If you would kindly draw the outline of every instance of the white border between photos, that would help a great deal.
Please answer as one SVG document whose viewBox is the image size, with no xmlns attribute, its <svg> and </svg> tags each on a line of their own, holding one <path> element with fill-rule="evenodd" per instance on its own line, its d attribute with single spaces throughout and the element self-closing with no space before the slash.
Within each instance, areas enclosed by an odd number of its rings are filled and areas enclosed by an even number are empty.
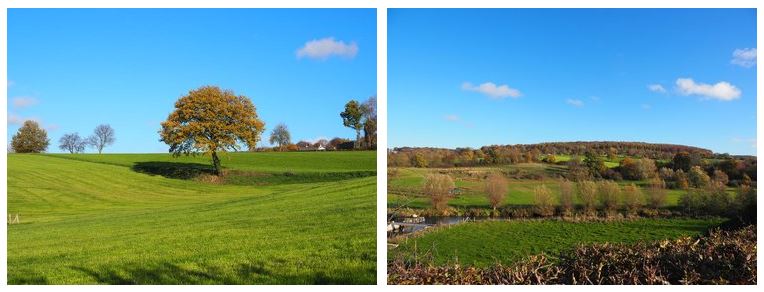
<svg viewBox="0 0 764 292">
<path fill-rule="evenodd" d="M 378 138 L 379 145 L 387 145 L 387 8 L 723 8 L 757 8 L 761 6 L 760 1 L 729 0 L 723 1 L 686 1 L 647 0 L 609 1 L 587 0 L 575 1 L 553 0 L 534 1 L 446 0 L 437 1 L 413 0 L 288 0 L 259 2 L 242 0 L 227 0 L 205 1 L 200 0 L 178 1 L 152 0 L 114 0 L 110 1 L 80 0 L 61 1 L 51 0 L 32 1 L 8 0 L 1 3 L 3 8 L 377 8 L 377 88 L 379 119 Z M 148 291 L 168 290 L 172 291 L 189 290 L 195 291 L 219 289 L 245 291 L 257 290 L 274 291 L 278 289 L 282 291 L 333 291 L 412 291 L 420 289 L 430 291 L 445 291 L 517 289 L 530 291 L 546 289 L 607 291 L 613 288 L 608 286 L 585 287 L 581 286 L 514 286 L 510 287 L 492 286 L 386 286 L 386 259 L 387 255 L 385 223 L 386 211 L 386 147 L 380 146 L 377 155 L 377 251 L 377 286 L 171 286 L 140 286 Z M 0 231 L 0 244 L 2 284 L 10 291 L 22 291 L 53 290 L 66 291 L 97 290 L 126 291 L 136 288 L 132 286 L 7 286 L 7 225 L 3 224 Z M 3 9 L 0 15 L 2 47 L 0 63 L 4 69 L 0 74 L 0 80 L 7 80 L 7 10 Z M 632 290 L 651 289 L 664 290 L 712 290 L 711 286 L 672 287 L 660 286 L 651 287 L 637 286 L 624 286 L 617 289 Z M 7 156 L 3 155 L 0 159 L 3 178 L 1 208 L 7 211 Z M 755 286 L 727 286 L 722 288 L 743 291 L 754 291 Z M 7 124 L 2 129 L 2 145 L 7 148 Z M 7 122 L 7 89 L 6 100 L 2 105 L 2 118 Z M 761 121 L 757 116 L 757 138 L 762 132 Z M 762 84 L 762 75 L 757 65 L 757 84 Z M 758 40 L 762 30 L 761 22 L 757 22 Z M 761 112 L 764 107 L 757 99 L 757 112 Z M 757 142 L 757 149 L 761 148 L 761 142 Z M 761 172 L 762 166 L 756 170 Z"/>
</svg>

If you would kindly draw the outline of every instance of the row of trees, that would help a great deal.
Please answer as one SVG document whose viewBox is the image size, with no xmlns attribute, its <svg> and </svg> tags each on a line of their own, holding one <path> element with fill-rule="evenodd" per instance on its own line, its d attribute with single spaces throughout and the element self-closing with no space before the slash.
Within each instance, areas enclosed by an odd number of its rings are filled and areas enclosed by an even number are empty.
<svg viewBox="0 0 764 292">
<path fill-rule="evenodd" d="M 106 146 L 112 145 L 115 141 L 115 132 L 111 126 L 107 124 L 103 124 L 96 127 L 92 135 L 86 138 L 82 138 L 76 133 L 64 134 L 59 141 L 59 148 L 70 153 L 79 153 L 84 152 L 86 146 L 91 146 L 100 154 Z M 31 120 L 27 120 L 12 138 L 11 145 L 12 151 L 18 153 L 41 153 L 46 151 L 50 141 L 45 130 L 41 128 L 37 122 Z"/>
<path fill-rule="evenodd" d="M 470 166 L 493 164 L 506 164 L 532 162 L 539 162 L 543 159 L 542 154 L 554 156 L 556 155 L 581 156 L 588 154 L 607 157 L 611 160 L 615 160 L 619 156 L 637 157 L 663 160 L 670 159 L 678 153 L 685 152 L 697 157 L 704 158 L 712 157 L 713 153 L 709 150 L 690 146 L 666 144 L 658 144 L 635 142 L 561 142 L 557 143 L 551 143 L 483 146 L 479 149 L 465 148 L 448 149 L 438 148 L 414 148 L 408 147 L 394 148 L 389 154 L 389 166 L 441 167 Z"/>
<path fill-rule="evenodd" d="M 84 152 L 87 145 L 95 149 L 100 154 L 106 146 L 112 145 L 116 140 L 114 128 L 107 124 L 103 124 L 95 127 L 93 134 L 85 138 L 80 137 L 78 133 L 70 133 L 62 136 L 59 141 L 59 148 L 64 151 L 67 151 L 73 154 Z"/>
</svg>

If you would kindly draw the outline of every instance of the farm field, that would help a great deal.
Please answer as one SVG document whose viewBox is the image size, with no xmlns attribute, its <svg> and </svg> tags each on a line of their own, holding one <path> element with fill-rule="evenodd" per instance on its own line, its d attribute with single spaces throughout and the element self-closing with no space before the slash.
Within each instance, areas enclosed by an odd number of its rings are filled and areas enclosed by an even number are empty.
<svg viewBox="0 0 764 292">
<path fill-rule="evenodd" d="M 90 154 L 70 155 L 8 154 L 8 212 L 20 215 L 20 224 L 8 225 L 8 284 L 296 284 L 376 284 L 376 231 L 375 226 L 376 156 L 374 151 L 354 152 L 269 153 L 232 153 L 221 156 L 224 170 L 231 172 L 231 181 L 212 183 L 190 178 L 209 170 L 209 157 L 174 157 L 168 154 Z"/>
<path fill-rule="evenodd" d="M 401 239 L 398 247 L 390 250 L 389 260 L 399 257 L 409 260 L 416 254 L 419 261 L 437 265 L 459 264 L 467 266 L 486 267 L 496 264 L 509 265 L 530 255 L 544 254 L 553 257 L 561 252 L 582 244 L 610 242 L 611 243 L 635 243 L 639 241 L 651 241 L 704 234 L 708 229 L 723 223 L 724 219 L 717 218 L 707 219 L 642 219 L 619 222 L 587 222 L 581 223 L 547 220 L 495 221 L 471 222 L 449 226 L 407 239 Z"/>
</svg>

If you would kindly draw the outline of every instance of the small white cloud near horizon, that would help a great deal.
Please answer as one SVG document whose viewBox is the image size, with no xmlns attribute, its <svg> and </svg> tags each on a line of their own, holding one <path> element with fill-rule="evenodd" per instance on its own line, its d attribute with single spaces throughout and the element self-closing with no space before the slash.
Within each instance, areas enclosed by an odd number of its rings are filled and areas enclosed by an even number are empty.
<svg viewBox="0 0 764 292">
<path fill-rule="evenodd" d="M 359 49 L 356 43 L 352 42 L 347 44 L 343 41 L 336 41 L 333 37 L 329 37 L 318 40 L 307 41 L 304 46 L 298 49 L 296 53 L 297 58 L 300 59 L 307 57 L 308 58 L 320 60 L 325 60 L 333 56 L 337 56 L 349 59 L 354 58 L 357 54 Z"/>
<path fill-rule="evenodd" d="M 584 106 L 584 102 L 582 100 L 578 99 L 566 99 L 566 103 L 575 107 L 577 107 L 579 108 Z"/>
<path fill-rule="evenodd" d="M 36 117 L 23 117 L 18 115 L 14 113 L 9 112 L 7 118 L 8 125 L 22 126 L 25 121 L 30 120 L 37 122 L 41 127 L 45 128 L 50 127 L 54 127 L 54 128 L 50 130 L 56 130 L 59 128 L 58 125 L 52 124 L 46 127 L 42 121 L 42 120 Z"/>
<path fill-rule="evenodd" d="M 742 138 L 736 137 L 732 139 L 733 144 L 734 143 L 740 143 L 749 144 L 752 148 L 756 148 L 757 146 L 757 139 L 755 138 Z"/>
<path fill-rule="evenodd" d="M 448 114 L 450 115 L 445 115 L 444 117 L 447 121 L 456 122 L 460 120 L 460 117 L 456 115 L 452 114 Z"/>
<path fill-rule="evenodd" d="M 744 49 L 736 49 L 733 53 L 733 58 L 729 63 L 740 66 L 745 68 L 749 68 L 755 66 L 757 62 L 757 48 L 746 48 Z"/>
<path fill-rule="evenodd" d="M 728 82 L 722 81 L 712 85 L 703 83 L 696 83 L 692 78 L 678 78 L 676 81 L 678 91 L 683 95 L 697 95 L 703 97 L 703 99 L 713 99 L 723 101 L 731 101 L 739 98 L 742 92 L 736 87 Z"/>
<path fill-rule="evenodd" d="M 658 84 L 651 84 L 646 87 L 650 90 L 650 91 L 660 93 L 666 93 L 667 91 L 662 85 Z"/>
<path fill-rule="evenodd" d="M 28 107 L 34 105 L 38 103 L 37 99 L 33 97 L 23 96 L 18 96 L 20 97 L 15 97 L 12 99 L 12 103 L 14 107 L 19 108 L 23 108 Z"/>
<path fill-rule="evenodd" d="M 494 82 L 486 82 L 476 86 L 469 82 L 464 82 L 461 87 L 463 90 L 476 92 L 481 93 L 495 100 L 507 98 L 507 97 L 516 98 L 522 96 L 522 93 L 517 89 L 512 88 L 505 84 L 497 86 Z"/>
</svg>

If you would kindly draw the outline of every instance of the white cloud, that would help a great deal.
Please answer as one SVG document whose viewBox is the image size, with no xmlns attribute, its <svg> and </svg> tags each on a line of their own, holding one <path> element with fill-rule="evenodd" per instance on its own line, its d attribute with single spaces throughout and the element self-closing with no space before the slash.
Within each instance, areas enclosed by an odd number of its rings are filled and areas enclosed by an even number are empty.
<svg viewBox="0 0 764 292">
<path fill-rule="evenodd" d="M 687 78 L 680 78 L 675 81 L 680 93 L 684 95 L 696 95 L 701 96 L 705 99 L 714 99 L 722 101 L 730 101 L 739 98 L 742 92 L 736 87 L 728 82 L 722 81 L 712 85 L 701 83 L 695 83 L 693 79 Z"/>
<path fill-rule="evenodd" d="M 296 54 L 299 60 L 300 59 L 305 57 L 313 59 L 324 60 L 332 56 L 337 56 L 352 59 L 357 55 L 358 47 L 356 43 L 352 42 L 348 44 L 342 41 L 337 41 L 332 37 L 306 42 L 304 46 L 297 50 Z"/>
<path fill-rule="evenodd" d="M 464 82 L 462 85 L 462 89 L 468 91 L 478 92 L 488 96 L 493 99 L 502 99 L 507 97 L 518 98 L 523 94 L 519 90 L 512 88 L 507 85 L 497 85 L 491 82 L 487 82 L 476 86 L 468 82 Z"/>
<path fill-rule="evenodd" d="M 733 58 L 730 62 L 733 64 L 738 65 L 742 67 L 749 68 L 756 65 L 757 59 L 757 48 L 746 48 L 744 49 L 736 49 L 733 53 Z"/>
<path fill-rule="evenodd" d="M 456 115 L 452 114 L 450 114 L 443 117 L 448 121 L 455 122 L 460 120 L 460 117 Z"/>
<path fill-rule="evenodd" d="M 14 97 L 12 101 L 13 106 L 19 108 L 29 107 L 38 103 L 37 99 L 33 97 L 19 96 L 21 97 Z"/>
<path fill-rule="evenodd" d="M 647 104 L 643 104 L 641 105 L 642 109 L 647 110 L 651 109 L 651 105 Z"/>
<path fill-rule="evenodd" d="M 9 88 L 13 86 L 14 84 L 15 86 L 15 82 L 11 80 L 7 80 L 7 87 Z"/>
<path fill-rule="evenodd" d="M 566 102 L 568 104 L 577 107 L 582 107 L 584 106 L 584 102 L 582 100 L 578 99 L 567 99 Z"/>
<path fill-rule="evenodd" d="M 21 117 L 17 115 L 12 113 L 8 113 L 7 120 L 8 124 L 11 125 L 22 125 L 25 120 Z"/>
<path fill-rule="evenodd" d="M 57 124 L 50 124 L 45 127 L 47 131 L 51 131 L 50 132 L 58 130 L 61 127 Z"/>
<path fill-rule="evenodd" d="M 662 93 L 666 93 L 667 91 L 662 85 L 658 84 L 651 84 L 646 87 L 651 91 L 654 92 Z"/>
<path fill-rule="evenodd" d="M 732 139 L 733 144 L 734 143 L 738 143 L 749 144 L 752 148 L 756 148 L 757 146 L 757 139 L 755 138 L 742 138 L 736 137 Z"/>
</svg>

